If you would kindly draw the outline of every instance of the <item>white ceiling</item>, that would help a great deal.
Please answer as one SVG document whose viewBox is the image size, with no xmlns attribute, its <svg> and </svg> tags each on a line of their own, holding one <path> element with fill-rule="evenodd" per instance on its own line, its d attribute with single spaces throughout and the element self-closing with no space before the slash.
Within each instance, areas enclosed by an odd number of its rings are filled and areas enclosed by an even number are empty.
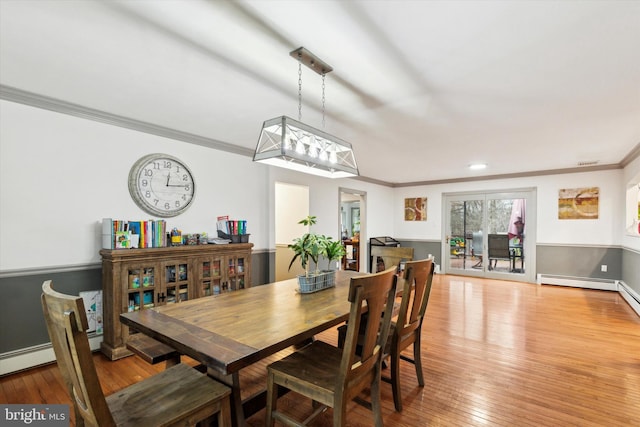
<svg viewBox="0 0 640 427">
<path fill-rule="evenodd" d="M 326 80 L 326 131 L 352 143 L 362 176 L 392 183 L 406 183 L 573 168 L 580 162 L 596 162 L 600 165 L 620 164 L 640 142 L 640 1 L 397 1 L 263 0 L 227 2 L 210 0 L 48 1 L 0 0 L 0 84 L 253 150 L 263 121 L 281 115 L 298 118 L 298 64 L 288 53 L 302 45 L 333 67 Z M 321 78 L 307 68 L 302 69 L 302 121 L 321 128 Z M 476 161 L 489 163 L 485 171 L 469 171 L 467 166 Z"/>
</svg>

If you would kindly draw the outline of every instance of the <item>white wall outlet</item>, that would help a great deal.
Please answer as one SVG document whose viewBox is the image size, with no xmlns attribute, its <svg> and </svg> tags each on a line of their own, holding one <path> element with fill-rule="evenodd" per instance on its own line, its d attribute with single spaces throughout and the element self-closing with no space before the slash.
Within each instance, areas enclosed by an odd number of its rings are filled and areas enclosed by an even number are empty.
<svg viewBox="0 0 640 427">
<path fill-rule="evenodd" d="M 607 272 L 607 265 L 601 265 L 601 272 Z"/>
</svg>

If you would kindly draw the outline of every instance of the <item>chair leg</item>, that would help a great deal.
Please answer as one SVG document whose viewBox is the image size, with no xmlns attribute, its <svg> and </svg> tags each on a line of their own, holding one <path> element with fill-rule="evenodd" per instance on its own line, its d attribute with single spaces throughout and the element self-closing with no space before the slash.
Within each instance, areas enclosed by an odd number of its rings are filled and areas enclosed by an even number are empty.
<svg viewBox="0 0 640 427">
<path fill-rule="evenodd" d="M 78 409 L 76 405 L 78 405 L 75 403 L 73 404 L 75 416 L 75 423 L 76 427 L 84 427 L 85 425 L 84 419 Z"/>
<path fill-rule="evenodd" d="M 342 395 L 341 399 L 334 395 L 333 406 L 333 427 L 342 426 L 346 425 L 347 403 Z"/>
<path fill-rule="evenodd" d="M 381 403 L 380 377 L 379 374 L 373 382 L 371 388 L 371 398 L 372 410 L 374 418 L 375 423 L 375 427 L 383 427 Z M 335 424 L 335 417 L 334 419 L 334 426 L 343 424 Z"/>
<path fill-rule="evenodd" d="M 231 410 L 231 400 L 228 395 L 221 403 L 220 410 L 217 415 L 217 427 L 232 427 Z"/>
<path fill-rule="evenodd" d="M 398 349 L 394 347 L 391 352 L 390 362 L 391 364 L 391 378 L 392 392 L 394 401 L 394 405 L 397 412 L 401 412 L 402 410 L 401 392 L 400 385 L 400 357 Z"/>
<path fill-rule="evenodd" d="M 273 417 L 273 412 L 276 410 L 277 400 L 278 385 L 274 383 L 273 375 L 270 373 L 268 373 L 267 380 L 267 393 L 266 410 L 266 414 L 265 427 L 274 427 L 275 421 Z"/>
<path fill-rule="evenodd" d="M 342 327 L 339 327 L 338 330 L 338 345 L 337 343 L 338 348 L 343 349 L 344 349 L 345 342 L 346 338 L 346 328 Z"/>
<path fill-rule="evenodd" d="M 416 338 L 413 344 L 414 356 L 414 363 L 419 386 L 424 388 L 424 381 L 422 365 L 421 360 L 421 337 L 420 339 L 421 328 L 419 328 L 417 332 Z"/>
</svg>

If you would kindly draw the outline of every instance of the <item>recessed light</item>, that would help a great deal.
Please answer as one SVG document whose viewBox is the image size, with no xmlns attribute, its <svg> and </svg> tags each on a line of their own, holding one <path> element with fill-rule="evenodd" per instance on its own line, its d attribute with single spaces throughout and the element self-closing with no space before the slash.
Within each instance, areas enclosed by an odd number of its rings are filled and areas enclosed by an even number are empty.
<svg viewBox="0 0 640 427">
<path fill-rule="evenodd" d="M 474 170 L 479 170 L 484 169 L 488 166 L 487 165 L 486 163 L 475 163 L 469 165 L 469 169 Z"/>
</svg>

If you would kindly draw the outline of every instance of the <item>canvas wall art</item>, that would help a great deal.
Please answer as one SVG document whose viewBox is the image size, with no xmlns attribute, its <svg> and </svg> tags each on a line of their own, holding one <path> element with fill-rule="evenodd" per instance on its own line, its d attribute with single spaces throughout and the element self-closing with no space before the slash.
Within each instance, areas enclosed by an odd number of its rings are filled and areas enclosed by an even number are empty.
<svg viewBox="0 0 640 427">
<path fill-rule="evenodd" d="M 563 189 L 559 189 L 558 206 L 558 218 L 563 220 L 566 219 L 598 219 L 599 213 L 599 187 L 584 187 L 586 188 Z"/>
<path fill-rule="evenodd" d="M 405 198 L 404 205 L 404 217 L 405 221 L 427 221 L 427 197 L 418 197 L 416 198 Z"/>
</svg>

